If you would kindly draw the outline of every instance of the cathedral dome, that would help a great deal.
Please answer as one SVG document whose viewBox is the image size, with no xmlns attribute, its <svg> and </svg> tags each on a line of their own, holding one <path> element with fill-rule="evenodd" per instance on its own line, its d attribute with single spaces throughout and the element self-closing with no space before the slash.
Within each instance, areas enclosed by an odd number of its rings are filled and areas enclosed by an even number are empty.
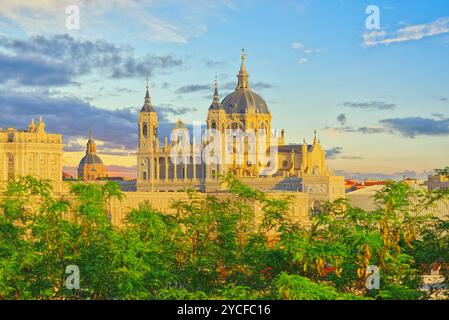
<svg viewBox="0 0 449 320">
<path fill-rule="evenodd" d="M 225 109 L 228 114 L 236 113 L 240 114 L 249 113 L 257 113 L 268 114 L 270 113 L 267 105 L 265 101 L 257 94 L 249 89 L 236 89 L 235 91 L 226 96 L 221 105 L 223 109 Z"/>
<path fill-rule="evenodd" d="M 84 180 L 88 180 L 92 181 L 97 179 L 106 177 L 106 168 L 99 156 L 96 153 L 96 146 L 95 142 L 92 137 L 92 132 L 90 129 L 90 136 L 87 145 L 86 154 L 81 160 L 79 164 L 78 171 L 78 177 Z"/>
<path fill-rule="evenodd" d="M 80 162 L 79 167 L 83 167 L 86 165 L 103 165 L 103 163 L 99 156 L 98 156 L 95 154 L 88 154 L 83 157 Z"/>
<path fill-rule="evenodd" d="M 267 105 L 265 101 L 257 94 L 250 89 L 249 80 L 249 75 L 246 69 L 244 48 L 242 51 L 242 61 L 241 65 L 240 70 L 237 76 L 238 80 L 237 86 L 234 92 L 231 93 L 222 101 L 221 106 L 228 114 L 240 114 L 251 113 L 268 114 L 270 113 Z"/>
</svg>

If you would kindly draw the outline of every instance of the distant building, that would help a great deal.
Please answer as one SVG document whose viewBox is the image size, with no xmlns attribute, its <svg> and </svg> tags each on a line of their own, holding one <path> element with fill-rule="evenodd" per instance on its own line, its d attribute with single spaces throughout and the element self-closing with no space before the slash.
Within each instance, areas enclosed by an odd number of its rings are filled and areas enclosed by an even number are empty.
<svg viewBox="0 0 449 320">
<path fill-rule="evenodd" d="M 425 185 L 424 181 L 414 178 L 407 178 L 402 181 L 402 182 L 408 185 L 413 187 L 416 186 L 425 186 L 426 184 Z"/>
<path fill-rule="evenodd" d="M 429 191 L 440 190 L 448 190 L 449 188 L 449 178 L 448 176 L 436 174 L 437 175 L 432 175 L 428 176 L 428 183 L 427 183 Z"/>
<path fill-rule="evenodd" d="M 88 141 L 86 150 L 86 154 L 80 162 L 78 169 L 78 178 L 87 181 L 91 181 L 103 178 L 105 178 L 107 175 L 105 166 L 100 158 L 96 153 L 96 145 L 94 140 L 92 136 L 92 130 L 90 130 L 89 140 Z"/>
<path fill-rule="evenodd" d="M 56 192 L 60 192 L 62 187 L 62 161 L 63 147 L 61 134 L 51 134 L 46 132 L 45 124 L 40 116 L 36 125 L 33 118 L 25 131 L 12 128 L 0 129 L 0 189 L 9 180 L 22 176 L 32 176 L 43 180 L 47 180 L 51 182 Z"/>
<path fill-rule="evenodd" d="M 387 181 L 383 180 L 371 179 L 366 179 L 363 184 L 363 186 L 368 187 L 373 186 L 386 185 Z"/>
<path fill-rule="evenodd" d="M 374 185 L 366 188 L 347 193 L 346 197 L 349 204 L 353 207 L 362 209 L 370 212 L 380 208 L 379 207 L 375 200 L 375 195 L 379 192 L 385 187 L 381 185 Z M 449 200 L 442 199 L 437 201 L 426 209 L 423 210 L 422 214 L 428 214 L 441 219 L 448 219 L 449 215 Z M 416 190 L 424 190 L 427 188 L 425 186 L 417 184 L 413 184 L 412 187 Z M 419 199 L 415 199 L 417 200 L 412 200 L 413 203 L 418 203 Z"/>
<path fill-rule="evenodd" d="M 63 179 L 64 181 L 75 180 L 73 176 L 68 173 L 64 172 L 63 173 Z"/>
<path fill-rule="evenodd" d="M 347 193 L 359 190 L 362 190 L 369 187 L 376 186 L 382 186 L 386 185 L 387 181 L 383 180 L 369 179 L 367 179 L 362 183 L 357 180 L 353 179 L 346 179 L 345 182 L 345 188 Z"/>
<path fill-rule="evenodd" d="M 356 191 L 355 190 L 357 189 L 357 186 L 361 185 L 360 182 L 354 179 L 346 179 L 345 182 L 345 188 L 346 192 Z"/>
</svg>

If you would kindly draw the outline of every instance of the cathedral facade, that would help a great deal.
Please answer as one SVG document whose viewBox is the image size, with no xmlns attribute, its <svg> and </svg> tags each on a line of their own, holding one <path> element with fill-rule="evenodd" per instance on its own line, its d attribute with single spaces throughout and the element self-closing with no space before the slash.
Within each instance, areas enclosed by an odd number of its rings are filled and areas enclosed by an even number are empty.
<svg viewBox="0 0 449 320">
<path fill-rule="evenodd" d="M 24 176 L 33 176 L 51 182 L 55 191 L 60 192 L 62 187 L 62 163 L 63 147 L 61 134 L 51 134 L 46 132 L 46 125 L 40 117 L 37 123 L 32 119 L 26 130 L 21 130 L 12 128 L 0 129 L 0 188 L 4 188 L 7 181 L 16 178 Z"/>
<path fill-rule="evenodd" d="M 245 55 L 242 51 L 240 70 L 237 75 L 236 88 L 221 101 L 217 84 L 215 80 L 212 102 L 208 110 L 205 126 L 199 136 L 194 133 L 191 137 L 185 124 L 180 119 L 174 126 L 170 140 L 166 137 L 162 142 L 158 135 L 158 116 L 152 104 L 148 88 L 146 92 L 144 104 L 140 112 L 138 121 L 139 137 L 137 163 L 137 191 L 181 191 L 191 188 L 207 192 L 224 191 L 220 176 L 231 172 L 240 180 L 253 187 L 264 190 L 304 191 L 308 190 L 326 201 L 344 197 L 344 177 L 335 177 L 326 166 L 325 153 L 315 132 L 312 143 L 308 144 L 304 139 L 301 144 L 285 144 L 285 132 L 272 130 L 271 122 L 272 116 L 267 104 L 261 96 L 254 92 L 251 88 L 245 62 Z"/>
</svg>

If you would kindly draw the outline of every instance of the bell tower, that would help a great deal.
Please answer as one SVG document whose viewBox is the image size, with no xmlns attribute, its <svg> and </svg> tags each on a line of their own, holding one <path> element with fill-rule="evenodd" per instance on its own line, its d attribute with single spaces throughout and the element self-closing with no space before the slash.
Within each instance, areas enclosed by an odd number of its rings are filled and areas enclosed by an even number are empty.
<svg viewBox="0 0 449 320">
<path fill-rule="evenodd" d="M 147 82 L 145 100 L 145 102 L 139 114 L 138 124 L 139 134 L 139 141 L 137 163 L 137 191 L 154 191 L 154 182 L 156 170 L 155 169 L 155 155 L 158 144 L 157 142 L 158 138 L 157 134 L 158 122 L 158 117 L 156 112 L 153 107 L 149 93 L 149 86 Z"/>
</svg>

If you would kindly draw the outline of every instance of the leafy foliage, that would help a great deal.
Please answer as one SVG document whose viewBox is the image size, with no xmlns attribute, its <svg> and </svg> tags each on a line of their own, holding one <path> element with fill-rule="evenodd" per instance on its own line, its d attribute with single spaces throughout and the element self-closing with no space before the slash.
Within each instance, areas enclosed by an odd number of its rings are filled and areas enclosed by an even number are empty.
<svg viewBox="0 0 449 320">
<path fill-rule="evenodd" d="M 249 188 L 229 174 L 224 179 L 231 191 L 231 196 L 226 199 L 209 196 L 201 198 L 196 192 L 190 192 L 190 200 L 173 202 L 176 213 L 170 215 L 156 211 L 147 203 L 129 213 L 123 226 L 119 228 L 111 224 L 109 215 L 112 198 L 120 200 L 124 197 L 116 183 L 88 184 L 77 182 L 72 185 L 70 199 L 54 197 L 49 183 L 26 177 L 10 182 L 0 204 L 0 299 L 308 299 L 420 299 L 428 297 L 420 290 L 421 276 L 434 262 L 447 266 L 442 270 L 447 279 L 449 275 L 447 264 L 449 260 L 449 222 L 422 214 L 438 200 L 448 197 L 447 193 L 417 191 L 405 184 L 391 182 L 374 198 L 379 208 L 371 213 L 352 207 L 343 199 L 325 205 L 321 214 L 311 216 L 309 225 L 295 224 L 288 219 L 290 199 L 272 199 L 262 192 Z M 80 290 L 67 290 L 65 268 L 74 264 L 81 270 Z M 366 268 L 372 265 L 379 266 L 381 278 L 380 289 L 366 289 Z M 254 221 L 254 207 L 257 203 L 263 213 L 257 226 Z"/>
</svg>

